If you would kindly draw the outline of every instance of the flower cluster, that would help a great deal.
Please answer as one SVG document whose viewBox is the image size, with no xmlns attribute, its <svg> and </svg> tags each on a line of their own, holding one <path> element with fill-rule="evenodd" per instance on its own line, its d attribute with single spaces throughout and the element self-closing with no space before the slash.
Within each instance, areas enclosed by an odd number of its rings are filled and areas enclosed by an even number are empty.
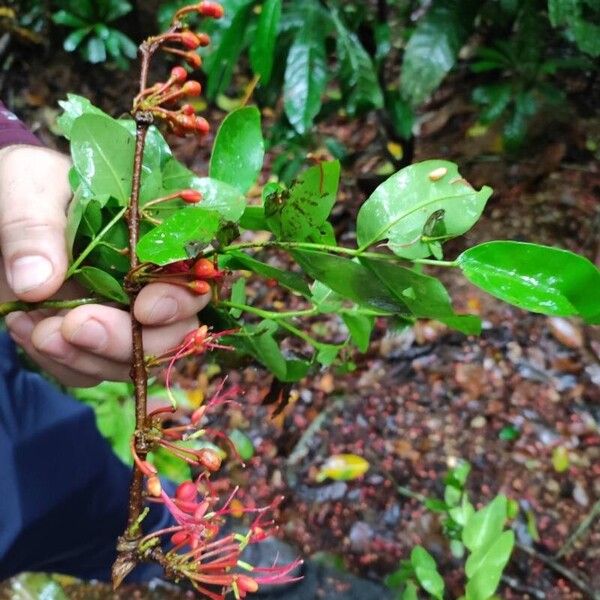
<svg viewBox="0 0 600 600">
<path fill-rule="evenodd" d="M 185 288 L 198 295 L 203 295 L 209 293 L 214 285 L 220 282 L 225 277 L 225 272 L 218 269 L 214 262 L 205 258 L 200 258 L 196 260 L 187 260 L 179 261 L 157 269 L 151 270 L 146 270 L 140 277 L 141 280 L 149 282 L 162 282 L 180 286 Z"/>
<path fill-rule="evenodd" d="M 264 568 L 251 566 L 240 558 L 248 544 L 262 542 L 274 532 L 274 523 L 265 516 L 281 503 L 280 496 L 270 506 L 258 509 L 243 507 L 240 502 L 233 503 L 237 487 L 224 504 L 218 508 L 219 500 L 210 483 L 210 476 L 221 467 L 221 456 L 211 448 L 194 449 L 176 444 L 211 434 L 225 438 L 235 453 L 235 449 L 225 434 L 203 426 L 207 412 L 218 405 L 235 402 L 241 391 L 236 385 L 224 391 L 224 380 L 211 399 L 192 413 L 188 424 L 164 426 L 158 419 L 159 413 L 172 412 L 172 408 L 160 409 L 148 416 L 151 422 L 148 439 L 154 446 L 161 447 L 200 470 L 198 478 L 181 483 L 171 498 L 163 489 L 154 466 L 138 457 L 132 444 L 134 460 L 146 478 L 147 495 L 152 501 L 164 504 L 174 519 L 173 525 L 147 535 L 139 542 L 139 551 L 142 556 L 151 552 L 157 547 L 170 549 L 162 552 L 161 562 L 174 578 L 187 578 L 198 591 L 211 600 L 223 600 L 228 592 L 232 591 L 237 599 L 245 598 L 248 593 L 256 592 L 261 584 L 283 583 L 294 580 L 293 573 L 301 562 L 297 560 L 287 565 Z M 228 517 L 237 517 L 252 513 L 253 519 L 245 535 L 234 533 L 219 536 Z"/>
<path fill-rule="evenodd" d="M 209 122 L 203 117 L 196 115 L 192 104 L 185 103 L 177 108 L 178 101 L 199 97 L 203 86 L 197 81 L 188 79 L 188 72 L 183 66 L 176 66 L 171 71 L 169 78 L 164 82 L 159 82 L 142 90 L 134 99 L 133 112 L 149 112 L 154 118 L 164 121 L 176 135 L 184 136 L 190 132 L 203 136 L 210 132 Z M 187 15 L 195 13 L 208 18 L 219 19 L 225 14 L 222 7 L 219 3 L 205 1 L 182 8 L 175 14 L 172 27 L 168 32 L 148 39 L 146 43 L 148 47 L 156 48 L 182 59 L 193 69 L 200 68 L 202 60 L 197 50 L 210 44 L 210 37 L 206 34 L 192 31 L 180 21 Z"/>
</svg>

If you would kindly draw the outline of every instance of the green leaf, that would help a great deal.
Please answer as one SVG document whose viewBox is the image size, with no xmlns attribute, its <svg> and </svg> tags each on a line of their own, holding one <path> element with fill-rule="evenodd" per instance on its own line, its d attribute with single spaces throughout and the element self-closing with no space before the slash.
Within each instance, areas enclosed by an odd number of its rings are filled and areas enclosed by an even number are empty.
<svg viewBox="0 0 600 600">
<path fill-rule="evenodd" d="M 65 10 L 59 10 L 52 14 L 52 21 L 56 24 L 68 27 L 75 28 L 85 28 L 88 24 L 86 21 L 71 13 Z"/>
<path fill-rule="evenodd" d="M 177 211 L 161 224 L 144 235 L 138 243 L 137 252 L 140 261 L 163 265 L 189 258 L 197 254 L 199 248 L 190 251 L 190 245 L 194 244 L 207 245 L 214 239 L 219 229 L 221 221 L 218 213 L 198 207 L 190 207 Z"/>
<path fill-rule="evenodd" d="M 104 42 L 100 37 L 93 36 L 88 39 L 87 44 L 80 48 L 80 53 L 84 59 L 93 64 L 97 64 L 106 61 L 107 56 L 106 53 L 106 48 Z"/>
<path fill-rule="evenodd" d="M 438 571 L 436 563 L 433 557 L 421 546 L 415 546 L 411 553 L 411 562 L 418 580 L 423 589 L 439 600 L 443 600 L 444 588 L 444 582 Z"/>
<path fill-rule="evenodd" d="M 71 153 L 74 166 L 83 183 L 97 196 L 109 195 L 118 200 L 121 206 L 125 206 L 129 201 L 131 186 L 135 140 L 123 126 L 113 119 L 107 116 L 96 114 L 82 114 L 73 124 L 71 130 Z"/>
<path fill-rule="evenodd" d="M 337 454 L 329 457 L 322 466 L 316 476 L 316 481 L 321 482 L 328 478 L 339 481 L 345 481 L 354 480 L 363 476 L 368 470 L 370 466 L 368 461 L 360 456 L 352 454 Z"/>
<path fill-rule="evenodd" d="M 287 368 L 285 359 L 274 336 L 275 332 L 279 329 L 277 323 L 273 321 L 265 320 L 257 325 L 244 325 L 242 332 L 248 335 L 242 339 L 247 347 L 248 351 L 270 370 L 279 380 L 285 381 L 287 374 Z"/>
<path fill-rule="evenodd" d="M 74 31 L 69 35 L 65 39 L 63 43 L 63 47 L 65 51 L 69 52 L 73 52 L 79 47 L 81 43 L 90 32 L 92 28 L 86 27 Z"/>
<path fill-rule="evenodd" d="M 371 335 L 374 324 L 374 318 L 355 312 L 346 312 L 342 314 L 342 318 L 349 331 L 352 340 L 359 350 L 364 353 L 368 350 Z"/>
<path fill-rule="evenodd" d="M 472 552 L 485 548 L 495 541 L 502 532 L 506 521 L 507 513 L 507 498 L 503 495 L 498 495 L 494 500 L 472 515 L 465 525 L 462 534 L 462 540 L 465 546 Z"/>
<path fill-rule="evenodd" d="M 234 15 L 230 25 L 224 32 L 216 49 L 206 62 L 205 67 L 208 77 L 208 82 L 206 90 L 206 95 L 209 100 L 213 100 L 220 94 L 225 92 L 230 84 L 234 69 L 244 45 L 246 28 L 251 20 L 250 16 L 252 7 L 246 1 Z"/>
<path fill-rule="evenodd" d="M 320 11 L 311 3 L 305 13 L 305 21 L 302 28 L 298 32 L 288 53 L 284 84 L 284 108 L 286 116 L 296 131 L 300 134 L 304 134 L 312 127 L 314 119 L 320 111 L 327 82 L 327 66 L 323 25 L 319 20 Z"/>
<path fill-rule="evenodd" d="M 297 250 L 292 253 L 299 264 L 308 275 L 323 283 L 344 298 L 366 307 L 392 314 L 401 314 L 407 316 L 411 314 L 405 302 L 398 299 L 383 285 L 374 277 L 371 271 L 361 264 L 348 259 L 319 252 L 301 250 Z"/>
<path fill-rule="evenodd" d="M 47 600 L 67 600 L 68 598 L 62 587 L 51 575 L 44 573 L 23 573 L 7 581 L 3 587 L 7 596 L 12 600 L 30 600 L 34 599 Z"/>
<path fill-rule="evenodd" d="M 265 86 L 270 82 L 275 56 L 275 47 L 282 10 L 282 4 L 281 0 L 265 0 L 262 7 L 253 43 L 250 49 L 250 59 L 252 68 L 255 74 L 259 75 L 261 79 L 261 85 Z"/>
<path fill-rule="evenodd" d="M 418 600 L 418 590 L 414 583 L 408 581 L 405 588 L 402 593 L 401 600 Z"/>
<path fill-rule="evenodd" d="M 67 94 L 67 100 L 62 100 L 58 102 L 59 106 L 63 109 L 63 113 L 57 118 L 57 123 L 64 137 L 70 139 L 73 125 L 76 119 L 84 114 L 93 114 L 102 115 L 108 118 L 111 117 L 95 106 L 86 98 L 73 94 Z"/>
<path fill-rule="evenodd" d="M 457 262 L 470 282 L 496 297 L 504 301 L 533 312 L 559 316 L 580 316 L 590 323 L 600 323 L 600 303 L 596 291 L 600 289 L 600 271 L 588 259 L 565 250 L 523 242 L 493 241 L 471 248 L 460 255 Z"/>
<path fill-rule="evenodd" d="M 405 50 L 401 71 L 400 88 L 403 96 L 415 107 L 422 103 L 438 86 L 457 61 L 458 54 L 471 32 L 480 3 L 476 0 L 434 0 L 428 12 L 419 22 L 410 38 Z"/>
<path fill-rule="evenodd" d="M 249 461 L 254 455 L 255 450 L 251 439 L 239 429 L 235 429 L 227 435 L 235 447 L 238 454 L 243 461 Z"/>
<path fill-rule="evenodd" d="M 244 193 L 248 191 L 256 181 L 262 169 L 264 156 L 264 142 L 262 134 L 260 112 L 256 107 L 249 106 L 240 108 L 229 114 L 224 120 L 217 134 L 215 141 L 210 163 L 210 177 L 229 184 Z"/>
<path fill-rule="evenodd" d="M 270 279 L 274 279 L 289 289 L 305 296 L 310 296 L 310 291 L 307 284 L 301 276 L 292 272 L 282 270 L 257 260 L 250 256 L 240 251 L 234 250 L 227 253 L 224 258 L 226 259 L 224 266 L 231 269 L 235 269 L 248 270 Z"/>
<path fill-rule="evenodd" d="M 514 532 L 506 531 L 493 541 L 491 545 L 470 555 L 466 563 L 465 570 L 468 578 L 468 582 L 465 590 L 467 600 L 489 600 L 498 587 L 504 569 L 509 561 L 514 545 Z"/>
<path fill-rule="evenodd" d="M 429 256 L 444 241 L 463 234 L 477 222 L 492 192 L 491 188 L 485 186 L 479 191 L 474 190 L 460 175 L 455 163 L 439 160 L 429 160 L 406 167 L 382 183 L 362 206 L 357 216 L 357 239 L 361 248 L 366 248 L 386 238 L 390 249 L 399 256 L 407 258 L 423 258 Z"/>
<path fill-rule="evenodd" d="M 451 298 L 441 282 L 437 279 L 387 261 L 372 259 L 360 258 L 361 263 L 368 267 L 379 281 L 381 286 L 388 289 L 400 302 L 405 303 L 415 317 L 436 319 L 466 334 L 479 334 L 481 330 L 481 322 L 478 316 L 470 315 L 457 315 L 452 308 Z"/>
<path fill-rule="evenodd" d="M 245 304 L 246 300 L 246 281 L 243 277 L 238 278 L 231 287 L 231 302 L 235 304 Z M 230 311 L 231 316 L 236 319 L 239 319 L 243 311 L 240 309 L 235 309 L 231 308 Z"/>
<path fill-rule="evenodd" d="M 322 231 L 336 199 L 340 176 L 340 161 L 330 161 L 321 163 L 304 171 L 288 191 L 277 192 L 267 197 L 265 203 L 265 214 L 268 225 L 278 238 L 283 240 L 302 241 L 315 237 L 319 243 Z"/>
<path fill-rule="evenodd" d="M 237 189 L 223 182 L 207 177 L 199 177 L 175 159 L 167 160 L 163 171 L 162 180 L 164 192 L 171 192 L 184 189 L 194 189 L 199 191 L 204 195 L 201 204 L 202 208 L 218 212 L 225 221 L 237 222 L 244 212 L 246 205 L 244 195 Z"/>
<path fill-rule="evenodd" d="M 264 207 L 260 205 L 251 205 L 246 207 L 239 221 L 239 224 L 241 228 L 254 231 L 270 231 L 264 213 Z"/>
<path fill-rule="evenodd" d="M 83 266 L 76 272 L 76 277 L 79 282 L 87 288 L 105 298 L 124 304 L 129 304 L 129 299 L 121 285 L 114 277 L 102 270 L 91 266 Z"/>
<path fill-rule="evenodd" d="M 338 57 L 340 61 L 340 78 L 345 99 L 345 106 L 348 114 L 352 116 L 363 110 L 382 108 L 384 101 L 383 95 L 377 77 L 375 67 L 369 55 L 364 48 L 357 35 L 347 29 L 340 19 L 336 11 L 332 11 L 332 17 L 336 32 L 336 45 Z"/>
</svg>

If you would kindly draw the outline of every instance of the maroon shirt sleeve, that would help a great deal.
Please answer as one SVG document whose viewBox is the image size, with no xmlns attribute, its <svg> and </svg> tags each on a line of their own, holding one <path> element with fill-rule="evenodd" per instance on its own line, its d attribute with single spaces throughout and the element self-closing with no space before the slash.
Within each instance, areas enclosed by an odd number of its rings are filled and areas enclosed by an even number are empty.
<svg viewBox="0 0 600 600">
<path fill-rule="evenodd" d="M 31 133 L 21 121 L 0 102 L 0 148 L 16 144 L 23 144 L 40 146 L 42 145 L 36 136 Z"/>
</svg>

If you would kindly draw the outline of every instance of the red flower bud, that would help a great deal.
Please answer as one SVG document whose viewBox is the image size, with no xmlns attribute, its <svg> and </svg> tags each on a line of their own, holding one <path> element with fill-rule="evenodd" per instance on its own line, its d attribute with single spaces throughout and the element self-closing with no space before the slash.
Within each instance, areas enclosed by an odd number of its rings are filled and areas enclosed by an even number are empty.
<svg viewBox="0 0 600 600">
<path fill-rule="evenodd" d="M 195 111 L 194 107 L 190 104 L 185 104 L 181 106 L 181 112 L 186 115 L 194 115 Z"/>
<path fill-rule="evenodd" d="M 209 283 L 205 281 L 201 280 L 196 280 L 188 283 L 188 287 L 189 287 L 191 291 L 198 295 L 203 295 L 207 294 L 211 291 L 211 287 Z"/>
<path fill-rule="evenodd" d="M 199 42 L 201 47 L 205 47 L 209 45 L 210 45 L 211 39 L 209 35 L 203 32 L 198 32 L 197 35 Z"/>
<path fill-rule="evenodd" d="M 217 271 L 216 270 L 213 263 L 209 260 L 205 258 L 201 258 L 193 265 L 193 271 L 194 275 L 200 279 L 209 279 L 214 276 Z"/>
<path fill-rule="evenodd" d="M 191 481 L 185 481 L 179 485 L 176 490 L 175 495 L 177 499 L 182 500 L 187 502 L 191 501 L 195 499 L 197 495 L 197 489 L 195 484 Z"/>
<path fill-rule="evenodd" d="M 188 539 L 188 535 L 183 531 L 179 531 L 175 533 L 171 536 L 171 541 L 174 546 L 178 546 L 185 543 Z"/>
<path fill-rule="evenodd" d="M 195 97 L 199 96 L 201 94 L 202 88 L 201 84 L 197 81 L 187 81 L 182 88 L 182 91 L 185 95 Z"/>
<path fill-rule="evenodd" d="M 191 204 L 195 204 L 201 201 L 203 197 L 202 193 L 196 190 L 190 189 L 180 191 L 179 196 L 184 202 Z"/>
<path fill-rule="evenodd" d="M 258 591 L 259 587 L 259 583 L 249 576 L 242 574 L 235 575 L 237 587 L 239 591 L 245 594 L 247 592 L 254 593 Z"/>
<path fill-rule="evenodd" d="M 221 19 L 224 15 L 224 11 L 223 7 L 219 4 L 215 2 L 207 1 L 202 1 L 198 6 L 198 12 L 203 16 L 216 19 Z"/>
<path fill-rule="evenodd" d="M 179 66 L 175 66 L 171 71 L 171 78 L 175 79 L 176 81 L 181 83 L 185 82 L 188 76 L 188 74 L 184 67 Z"/>
<path fill-rule="evenodd" d="M 162 488 L 160 480 L 157 476 L 152 476 L 147 479 L 146 484 L 146 488 L 149 494 L 154 497 L 161 497 Z"/>
<path fill-rule="evenodd" d="M 198 452 L 198 462 L 208 470 L 212 472 L 216 472 L 220 469 L 222 461 L 221 457 L 214 451 L 208 448 L 204 448 Z"/>
<path fill-rule="evenodd" d="M 202 117 L 198 116 L 195 120 L 195 124 L 194 129 L 201 135 L 205 135 L 209 133 L 210 129 L 210 125 L 206 119 Z"/>
<path fill-rule="evenodd" d="M 187 63 L 192 67 L 196 69 L 197 69 L 202 65 L 202 61 L 201 57 L 197 53 L 193 52 L 190 51 L 185 54 L 184 58 Z"/>
<path fill-rule="evenodd" d="M 202 325 L 195 331 L 194 336 L 194 341 L 195 345 L 199 347 L 204 344 L 208 336 L 208 328 L 206 325 Z"/>
<path fill-rule="evenodd" d="M 189 31 L 185 31 L 179 35 L 179 39 L 183 45 L 190 49 L 195 50 L 200 46 L 200 41 L 195 33 Z"/>
</svg>

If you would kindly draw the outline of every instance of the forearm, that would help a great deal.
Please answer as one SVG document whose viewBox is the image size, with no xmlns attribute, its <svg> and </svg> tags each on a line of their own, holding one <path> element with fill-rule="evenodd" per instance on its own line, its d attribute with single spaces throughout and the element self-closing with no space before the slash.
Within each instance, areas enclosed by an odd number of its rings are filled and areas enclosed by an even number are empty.
<svg viewBox="0 0 600 600">
<path fill-rule="evenodd" d="M 40 146 L 42 145 L 38 138 L 30 132 L 22 122 L 0 102 L 0 149 L 12 145 L 31 145 Z"/>
</svg>

